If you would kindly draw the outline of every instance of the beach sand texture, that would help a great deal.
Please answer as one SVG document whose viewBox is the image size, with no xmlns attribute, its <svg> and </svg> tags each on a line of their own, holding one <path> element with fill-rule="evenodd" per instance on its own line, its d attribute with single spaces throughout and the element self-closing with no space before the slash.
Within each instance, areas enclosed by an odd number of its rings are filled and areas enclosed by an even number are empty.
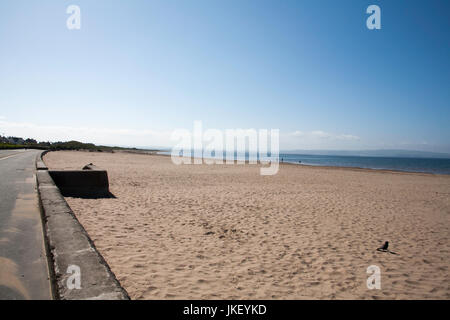
<svg viewBox="0 0 450 320">
<path fill-rule="evenodd" d="M 44 160 L 50 169 L 79 169 L 91 162 L 108 171 L 111 191 L 117 199 L 89 199 L 65 198 L 123 286 L 133 299 L 428 299 L 450 299 L 449 267 L 450 259 L 450 176 L 301 166 L 284 164 L 275 176 L 261 176 L 257 165 L 174 165 L 169 157 L 123 153 L 107 153 L 60 151 L 46 154 Z M 369 290 L 366 285 L 367 269 L 372 264 L 381 268 L 381 290 Z M 397 255 L 375 251 L 386 241 L 390 241 L 390 247 Z"/>
</svg>

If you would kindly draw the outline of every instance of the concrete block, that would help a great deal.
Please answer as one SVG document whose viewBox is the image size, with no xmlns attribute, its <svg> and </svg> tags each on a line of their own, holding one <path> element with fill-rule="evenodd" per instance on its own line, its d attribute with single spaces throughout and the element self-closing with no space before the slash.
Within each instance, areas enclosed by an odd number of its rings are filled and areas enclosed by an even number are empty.
<svg viewBox="0 0 450 320">
<path fill-rule="evenodd" d="M 54 170 L 49 170 L 49 173 L 56 185 L 57 185 L 63 196 L 70 197 L 85 197 L 89 198 L 108 197 L 113 197 L 109 191 L 109 185 L 107 172 L 104 170 L 66 170 L 62 171 Z"/>
</svg>

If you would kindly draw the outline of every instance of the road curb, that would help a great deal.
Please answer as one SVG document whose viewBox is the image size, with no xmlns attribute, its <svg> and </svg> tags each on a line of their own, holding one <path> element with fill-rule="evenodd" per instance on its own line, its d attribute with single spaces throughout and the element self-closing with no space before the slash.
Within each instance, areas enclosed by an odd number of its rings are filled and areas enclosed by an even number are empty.
<svg viewBox="0 0 450 320">
<path fill-rule="evenodd" d="M 47 168 L 42 160 L 43 152 L 38 157 L 36 161 L 36 168 L 37 186 L 44 229 L 44 234 L 49 262 L 50 275 L 55 299 L 66 300 L 126 300 L 130 299 L 125 289 L 120 284 L 104 259 L 98 251 L 84 228 L 79 222 L 50 175 Z M 42 163 L 38 168 L 38 158 Z"/>
<path fill-rule="evenodd" d="M 36 160 L 36 169 L 39 170 L 49 170 L 43 161 L 43 156 L 50 151 L 44 151 L 37 155 Z"/>
</svg>

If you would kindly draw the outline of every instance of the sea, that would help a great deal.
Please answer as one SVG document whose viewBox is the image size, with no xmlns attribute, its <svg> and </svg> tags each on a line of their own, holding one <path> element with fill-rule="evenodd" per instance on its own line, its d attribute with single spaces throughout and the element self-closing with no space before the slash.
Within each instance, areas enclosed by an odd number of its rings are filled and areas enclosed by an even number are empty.
<svg viewBox="0 0 450 320">
<path fill-rule="evenodd" d="M 343 156 L 321 155 L 293 154 L 280 154 L 280 161 L 291 163 L 300 163 L 304 165 L 321 166 L 352 167 L 357 168 L 361 168 L 391 170 L 410 172 L 418 172 L 438 174 L 450 174 L 450 159 L 432 158 L 381 157 L 357 156 Z"/>
<path fill-rule="evenodd" d="M 450 175 L 450 159 L 446 158 L 423 158 L 401 157 L 361 156 L 348 156 L 318 155 L 283 153 L 279 153 L 279 162 L 316 166 L 323 166 L 346 167 L 400 171 L 409 172 L 417 172 L 437 174 L 443 174 Z M 234 153 L 234 160 L 248 160 L 248 154 L 242 154 Z M 170 155 L 169 151 L 159 153 Z"/>
</svg>

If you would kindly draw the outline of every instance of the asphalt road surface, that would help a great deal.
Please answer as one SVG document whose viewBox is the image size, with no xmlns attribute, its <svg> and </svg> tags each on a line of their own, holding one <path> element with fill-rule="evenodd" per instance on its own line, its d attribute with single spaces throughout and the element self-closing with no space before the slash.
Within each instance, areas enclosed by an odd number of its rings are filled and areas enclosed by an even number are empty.
<svg viewBox="0 0 450 320">
<path fill-rule="evenodd" d="M 41 300 L 52 299 L 51 295 L 47 261 L 44 248 L 43 231 L 36 188 L 35 167 L 35 158 L 40 151 L 34 150 L 0 150 L 0 299 L 36 299 Z"/>
</svg>

